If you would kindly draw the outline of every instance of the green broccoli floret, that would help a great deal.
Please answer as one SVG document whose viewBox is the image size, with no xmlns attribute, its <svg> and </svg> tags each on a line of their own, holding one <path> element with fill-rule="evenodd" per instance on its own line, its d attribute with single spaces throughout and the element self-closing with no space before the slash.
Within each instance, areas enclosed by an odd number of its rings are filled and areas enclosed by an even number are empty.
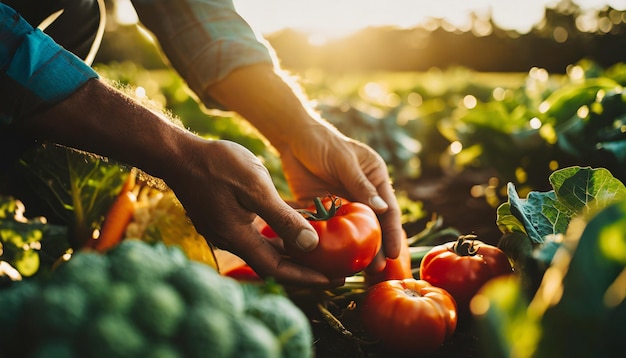
<svg viewBox="0 0 626 358">
<path fill-rule="evenodd" d="M 180 351 L 176 347 L 169 343 L 159 342 L 151 343 L 145 352 L 141 355 L 142 357 L 159 358 L 182 358 L 184 357 Z"/>
<path fill-rule="evenodd" d="M 24 334 L 24 332 L 18 332 L 17 326 L 23 323 L 19 321 L 22 319 L 26 302 L 36 295 L 40 288 L 39 284 L 35 281 L 17 281 L 11 283 L 8 287 L 0 290 L 0 356 L 14 356 L 18 355 L 17 353 L 1 354 L 8 351 L 13 347 L 17 334 Z"/>
<path fill-rule="evenodd" d="M 149 286 L 140 286 L 133 305 L 132 315 L 136 324 L 146 333 L 157 338 L 168 338 L 172 336 L 176 330 L 185 313 L 186 309 L 184 301 L 177 291 L 171 286 L 163 282 L 159 282 Z"/>
<path fill-rule="evenodd" d="M 282 357 L 287 358 L 306 358 L 314 356 L 311 343 L 313 339 L 310 325 L 307 317 L 288 297 L 280 295 L 269 294 L 260 297 L 256 300 L 251 300 L 247 308 L 247 314 L 252 316 L 258 319 L 268 326 L 277 338 L 282 348 Z"/>
<path fill-rule="evenodd" d="M 106 290 L 109 285 L 110 276 L 109 275 L 109 260 L 104 256 L 94 251 L 82 251 L 73 255 L 70 260 L 61 264 L 54 272 L 50 280 L 51 283 L 64 283 L 68 282 L 73 283 L 79 286 L 89 295 L 93 295 Z"/>
<path fill-rule="evenodd" d="M 188 305 L 195 306 L 211 306 L 222 311 L 235 315 L 239 315 L 243 313 L 244 309 L 244 296 L 240 284 L 231 278 L 221 276 L 214 268 L 198 262 L 190 262 L 188 265 L 174 272 L 168 277 L 168 281 L 178 290 Z"/>
<path fill-rule="evenodd" d="M 81 357 L 106 358 L 129 357 L 140 357 L 146 346 L 147 341 L 140 331 L 130 322 L 126 316 L 115 314 L 95 316 L 90 323 L 86 325 L 79 341 Z"/>
<path fill-rule="evenodd" d="M 84 358 L 148 357 L 155 358 L 204 357 L 234 358 L 263 357 L 288 357 L 309 358 L 312 354 L 312 337 L 307 318 L 286 296 L 275 294 L 276 286 L 248 288 L 233 279 L 220 275 L 213 267 L 184 258 L 179 249 L 167 247 L 162 244 L 150 244 L 137 240 L 126 240 L 105 254 L 81 250 L 49 275 L 11 284 L 8 288 L 0 289 L 0 357 L 27 356 L 35 357 Z M 28 345 L 21 344 L 25 339 L 29 341 Z"/>
<path fill-rule="evenodd" d="M 281 347 L 276 337 L 270 329 L 263 323 L 257 319 L 251 316 L 246 317 L 233 321 L 234 325 L 233 331 L 238 338 L 235 351 L 237 358 L 281 358 Z"/>
<path fill-rule="evenodd" d="M 70 337 L 76 334 L 76 333 L 87 318 L 88 306 L 87 298 L 81 287 L 73 283 L 68 283 L 64 284 L 54 284 L 45 286 L 25 304 L 24 317 L 25 329 L 33 334 L 35 338 L 58 337 Z"/>
<path fill-rule="evenodd" d="M 124 315 L 130 313 L 135 300 L 137 288 L 131 284 L 126 282 L 112 282 L 107 287 L 105 291 L 91 298 L 91 310 L 93 314 L 119 314 Z"/>
<path fill-rule="evenodd" d="M 73 345 L 72 341 L 68 339 L 63 339 L 55 338 L 57 339 L 44 340 L 44 342 L 38 345 L 33 353 L 31 357 L 34 358 L 79 358 L 78 353 Z"/>
<path fill-rule="evenodd" d="M 192 306 L 187 312 L 185 317 L 180 326 L 177 339 L 184 352 L 186 357 L 194 358 L 219 357 L 230 357 L 234 353 L 236 342 L 236 336 L 232 333 L 233 317 L 223 312 L 209 306 Z"/>
<path fill-rule="evenodd" d="M 111 275 L 114 280 L 129 282 L 135 284 L 146 284 L 158 281 L 162 279 L 177 267 L 178 265 L 167 252 L 155 250 L 152 246 L 138 239 L 125 239 L 118 245 L 112 249 L 107 254 Z"/>
</svg>

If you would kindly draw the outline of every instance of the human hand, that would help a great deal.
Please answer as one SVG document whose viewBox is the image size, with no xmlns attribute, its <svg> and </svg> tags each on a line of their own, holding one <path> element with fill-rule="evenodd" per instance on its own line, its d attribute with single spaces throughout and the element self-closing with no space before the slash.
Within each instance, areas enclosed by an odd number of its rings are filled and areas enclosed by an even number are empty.
<svg viewBox="0 0 626 358">
<path fill-rule="evenodd" d="M 319 240 L 315 231 L 304 217 L 291 207 L 280 197 L 273 184 L 268 171 L 254 155 L 242 146 L 228 141 L 205 141 L 198 138 L 190 149 L 191 156 L 184 162 L 173 168 L 166 181 L 183 205 L 199 233 L 218 247 L 239 256 L 262 277 L 272 277 L 281 283 L 302 285 L 327 286 L 339 285 L 344 282 L 332 281 L 322 274 L 289 261 L 281 255 L 280 248 L 284 244 L 270 241 L 260 234 L 254 222 L 258 215 L 275 229 L 284 240 L 289 240 L 305 251 L 315 249 Z"/>
<path fill-rule="evenodd" d="M 383 231 L 383 249 L 367 270 L 376 273 L 384 268 L 385 257 L 394 258 L 399 255 L 403 234 L 400 218 L 400 210 L 391 185 L 387 168 L 382 158 L 372 149 L 364 144 L 346 137 L 318 116 L 309 105 L 287 82 L 284 77 L 276 73 L 272 65 L 260 64 L 238 68 L 221 81 L 207 89 L 208 95 L 226 107 L 237 112 L 252 123 L 280 153 L 284 171 L 292 192 L 299 205 L 309 204 L 315 197 L 324 196 L 329 193 L 369 205 L 378 215 Z"/>
<path fill-rule="evenodd" d="M 386 257 L 396 258 L 399 254 L 403 232 L 400 219 L 400 210 L 390 180 L 387 168 L 382 158 L 370 147 L 362 143 L 346 137 L 334 129 L 324 124 L 320 123 L 294 132 L 294 139 L 290 145 L 280 149 L 282 163 L 286 178 L 297 201 L 311 201 L 314 197 L 326 195 L 330 193 L 367 204 L 377 213 L 383 232 L 383 249 L 369 267 L 367 271 L 378 272 L 384 268 Z"/>
</svg>

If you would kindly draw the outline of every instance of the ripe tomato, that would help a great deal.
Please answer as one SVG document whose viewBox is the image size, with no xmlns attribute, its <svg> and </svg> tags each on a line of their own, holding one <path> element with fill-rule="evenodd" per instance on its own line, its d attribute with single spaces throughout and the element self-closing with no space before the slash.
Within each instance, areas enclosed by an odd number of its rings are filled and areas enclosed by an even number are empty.
<svg viewBox="0 0 626 358">
<path fill-rule="evenodd" d="M 225 277 L 226 276 L 233 278 L 237 280 L 246 282 L 251 281 L 264 281 L 248 264 L 243 264 L 243 265 L 232 268 L 222 273 Z"/>
<path fill-rule="evenodd" d="M 387 258 L 385 267 L 381 272 L 375 273 L 370 273 L 366 271 L 364 274 L 365 280 L 368 286 L 370 286 L 383 281 L 390 280 L 399 280 L 409 278 L 413 278 L 411 259 L 411 253 L 410 255 L 408 240 L 404 232 L 403 238 L 403 242 L 399 256 L 394 259 Z"/>
<path fill-rule="evenodd" d="M 454 300 L 450 294 L 443 289 L 433 286 L 426 281 L 410 278 L 402 280 L 390 280 L 379 283 L 369 288 L 359 309 L 364 328 L 372 337 L 377 339 L 387 348 L 398 353 L 418 355 L 435 351 L 449 338 L 453 335 L 457 325 L 457 314 Z"/>
<path fill-rule="evenodd" d="M 469 311 L 469 302 L 482 285 L 492 278 L 505 274 L 512 274 L 512 267 L 505 253 L 498 248 L 480 241 L 473 235 L 460 236 L 458 240 L 433 247 L 423 259 L 420 265 L 420 278 L 427 281 L 435 286 L 443 288 L 451 294 L 456 301 L 458 309 L 460 315 L 466 315 Z"/>
<path fill-rule="evenodd" d="M 304 252 L 286 243 L 285 248 L 287 253 L 294 261 L 316 270 L 332 278 L 340 278 L 353 275 L 361 271 L 370 264 L 382 245 L 382 237 L 381 228 L 376 215 L 373 210 L 364 204 L 356 202 L 351 202 L 335 196 L 329 196 L 323 199 L 316 198 L 315 205 L 300 211 L 306 217 L 319 235 L 319 244 L 315 249 L 309 252 Z M 277 235 L 268 227 L 263 227 L 260 232 L 270 238 Z"/>
</svg>

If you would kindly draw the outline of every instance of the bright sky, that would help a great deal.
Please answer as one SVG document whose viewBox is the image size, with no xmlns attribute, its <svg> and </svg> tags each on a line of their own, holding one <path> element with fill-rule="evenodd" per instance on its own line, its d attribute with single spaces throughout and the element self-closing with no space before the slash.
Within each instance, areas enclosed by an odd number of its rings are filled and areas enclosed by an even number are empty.
<svg viewBox="0 0 626 358">
<path fill-rule="evenodd" d="M 408 28 L 421 24 L 430 17 L 442 18 L 459 27 L 468 26 L 471 11 L 488 19 L 489 13 L 500 28 L 517 30 L 523 33 L 527 32 L 543 18 L 545 6 L 555 6 L 557 0 L 385 0 L 233 0 L 239 12 L 257 31 L 266 34 L 286 28 L 293 28 L 328 37 L 339 37 L 369 26 L 380 26 L 389 25 Z M 571 0 L 585 10 L 594 11 L 609 5 L 618 10 L 626 10 L 626 0 Z"/>
</svg>

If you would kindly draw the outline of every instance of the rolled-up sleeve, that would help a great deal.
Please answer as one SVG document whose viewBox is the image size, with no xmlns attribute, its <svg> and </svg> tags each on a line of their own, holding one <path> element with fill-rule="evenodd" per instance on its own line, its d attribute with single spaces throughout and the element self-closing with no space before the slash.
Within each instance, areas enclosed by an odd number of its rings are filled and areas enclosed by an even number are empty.
<svg viewBox="0 0 626 358">
<path fill-rule="evenodd" d="M 57 44 L 48 36 L 39 30 L 32 27 L 9 6 L 0 3 L 0 124 L 9 124 L 15 121 L 43 110 L 61 101 L 70 95 L 91 78 L 97 78 L 98 74 L 80 59 Z"/>
<path fill-rule="evenodd" d="M 186 81 L 188 85 L 198 96 L 206 106 L 214 108 L 224 108 L 208 96 L 206 89 L 224 78 L 232 71 L 240 67 L 262 63 L 274 64 L 274 57 L 268 45 L 256 34 L 245 20 L 237 13 L 231 0 L 133 0 L 133 4 L 143 25 L 147 27 L 156 37 L 165 55 L 170 63 Z"/>
</svg>

